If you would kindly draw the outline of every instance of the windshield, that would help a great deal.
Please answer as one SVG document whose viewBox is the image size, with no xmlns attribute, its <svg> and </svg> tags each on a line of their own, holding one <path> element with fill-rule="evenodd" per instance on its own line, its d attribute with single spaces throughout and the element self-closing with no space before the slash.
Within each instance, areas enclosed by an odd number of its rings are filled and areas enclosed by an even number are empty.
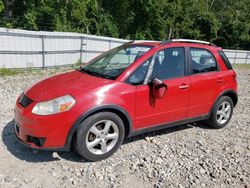
<svg viewBox="0 0 250 188">
<path fill-rule="evenodd" d="M 80 69 L 80 71 L 96 76 L 111 79 L 115 79 L 130 65 L 137 59 L 152 48 L 152 46 L 132 45 L 123 45 L 121 46 L 113 49 L 94 59 L 88 64 Z"/>
</svg>

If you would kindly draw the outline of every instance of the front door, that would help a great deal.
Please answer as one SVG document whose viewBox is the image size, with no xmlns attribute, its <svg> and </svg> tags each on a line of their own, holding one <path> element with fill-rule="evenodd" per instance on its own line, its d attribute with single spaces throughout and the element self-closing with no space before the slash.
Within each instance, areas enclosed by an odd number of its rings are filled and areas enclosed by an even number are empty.
<svg viewBox="0 0 250 188">
<path fill-rule="evenodd" d="M 190 77 L 185 75 L 185 66 L 186 62 L 185 53 L 185 49 L 181 47 L 177 47 L 173 48 L 166 48 L 161 50 L 157 52 L 152 74 L 152 77 L 156 77 L 164 82 L 167 86 L 167 90 L 163 98 L 157 99 L 154 98 L 151 93 L 151 89 L 149 85 L 141 85 L 137 86 L 136 91 L 136 110 L 134 126 L 136 130 L 137 129 L 149 127 L 172 122 L 180 120 L 185 119 L 187 114 L 187 108 L 190 92 Z"/>
</svg>

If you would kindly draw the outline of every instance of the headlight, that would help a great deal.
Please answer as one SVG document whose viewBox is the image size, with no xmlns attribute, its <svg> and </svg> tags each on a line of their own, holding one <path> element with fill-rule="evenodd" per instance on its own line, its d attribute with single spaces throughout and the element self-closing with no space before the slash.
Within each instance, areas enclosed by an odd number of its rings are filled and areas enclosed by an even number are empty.
<svg viewBox="0 0 250 188">
<path fill-rule="evenodd" d="M 74 105 L 75 104 L 75 100 L 70 95 L 66 95 L 64 96 L 50 100 L 51 101 L 40 102 L 35 105 L 32 110 L 33 115 L 34 114 L 41 115 L 49 115 L 58 113 L 70 110 Z"/>
</svg>

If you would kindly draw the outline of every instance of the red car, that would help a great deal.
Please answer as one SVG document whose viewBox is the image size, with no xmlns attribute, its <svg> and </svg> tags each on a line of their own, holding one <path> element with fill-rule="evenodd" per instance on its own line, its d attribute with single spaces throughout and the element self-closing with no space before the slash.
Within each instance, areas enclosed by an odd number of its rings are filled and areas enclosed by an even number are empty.
<svg viewBox="0 0 250 188">
<path fill-rule="evenodd" d="M 180 39 L 161 42 L 130 42 L 106 52 L 92 60 L 86 65 L 77 70 L 50 77 L 35 84 L 25 91 L 17 100 L 15 108 L 15 133 L 19 141 L 28 146 L 37 149 L 61 150 L 68 151 L 74 146 L 79 153 L 85 160 L 92 161 L 102 160 L 112 155 L 119 147 L 125 138 L 146 132 L 202 120 L 214 128 L 221 128 L 227 125 L 230 120 L 237 101 L 237 80 L 236 75 L 222 49 L 208 42 Z"/>
</svg>

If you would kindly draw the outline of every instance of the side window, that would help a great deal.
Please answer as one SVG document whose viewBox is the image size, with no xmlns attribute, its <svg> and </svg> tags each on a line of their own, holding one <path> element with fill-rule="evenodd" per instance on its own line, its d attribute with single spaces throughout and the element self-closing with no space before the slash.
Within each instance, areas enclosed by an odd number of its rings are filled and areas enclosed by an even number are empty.
<svg viewBox="0 0 250 188">
<path fill-rule="evenodd" d="M 190 48 L 192 68 L 192 72 L 193 74 L 205 72 L 216 71 L 217 69 L 217 64 L 215 59 L 211 52 L 205 49 L 194 48 Z"/>
<path fill-rule="evenodd" d="M 184 76 L 185 58 L 185 52 L 184 48 L 180 47 L 176 48 L 169 48 L 162 50 L 157 53 L 154 65 L 152 76 L 162 80 L 175 77 L 180 77 Z"/>
<path fill-rule="evenodd" d="M 144 62 L 140 67 L 135 70 L 127 80 L 126 82 L 133 85 L 139 85 L 143 83 L 146 76 L 146 75 L 148 68 L 149 65 L 152 59 L 153 58 L 150 58 Z"/>
</svg>

